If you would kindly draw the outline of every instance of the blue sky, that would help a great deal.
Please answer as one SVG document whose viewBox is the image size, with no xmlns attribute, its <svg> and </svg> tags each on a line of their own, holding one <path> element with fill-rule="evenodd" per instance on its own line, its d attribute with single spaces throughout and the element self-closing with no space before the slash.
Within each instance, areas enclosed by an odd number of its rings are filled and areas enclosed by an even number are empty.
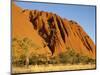
<svg viewBox="0 0 100 75">
<path fill-rule="evenodd" d="M 17 5 L 21 7 L 21 8 L 34 10 L 34 9 L 42 11 L 52 12 L 57 14 L 64 18 L 71 20 L 73 20 L 80 24 L 86 32 L 87 34 L 88 32 L 88 34 L 94 42 L 95 44 L 95 32 L 96 22 L 95 24 L 96 20 L 96 14 L 95 16 L 96 11 L 95 13 L 96 7 L 94 6 L 77 5 L 63 4 L 55 4 L 45 3 L 31 2 L 15 2 Z"/>
</svg>

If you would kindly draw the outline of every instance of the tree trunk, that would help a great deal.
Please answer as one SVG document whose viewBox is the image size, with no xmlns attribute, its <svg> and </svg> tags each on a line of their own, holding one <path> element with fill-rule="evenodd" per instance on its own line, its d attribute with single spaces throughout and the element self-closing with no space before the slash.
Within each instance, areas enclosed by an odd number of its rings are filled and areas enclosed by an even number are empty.
<svg viewBox="0 0 100 75">
<path fill-rule="evenodd" d="M 29 58 L 30 57 L 26 56 L 26 60 L 25 64 L 28 69 L 29 66 Z"/>
</svg>

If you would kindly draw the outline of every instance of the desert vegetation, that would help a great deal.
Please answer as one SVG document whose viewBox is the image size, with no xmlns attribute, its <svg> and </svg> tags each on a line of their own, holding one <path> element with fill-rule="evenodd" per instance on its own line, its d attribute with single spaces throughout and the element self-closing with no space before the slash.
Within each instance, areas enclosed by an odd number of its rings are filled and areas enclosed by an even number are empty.
<svg viewBox="0 0 100 75">
<path fill-rule="evenodd" d="M 77 54 L 75 50 L 70 48 L 64 52 L 56 56 L 47 57 L 44 55 L 40 55 L 32 52 L 30 56 L 29 57 L 28 50 L 30 49 L 27 49 L 31 46 L 35 47 L 33 46 L 36 46 L 32 44 L 32 41 L 27 38 L 21 39 L 23 40 L 18 40 L 14 38 L 13 41 L 14 42 L 15 42 L 15 43 L 13 43 L 12 42 L 12 47 L 13 57 L 12 55 L 13 59 L 12 57 L 12 63 L 18 65 L 25 65 L 26 63 L 27 67 L 29 65 L 36 65 L 51 64 L 77 64 L 82 63 L 83 64 L 87 64 L 92 63 L 90 64 L 95 64 L 95 59 L 93 59 L 87 56 L 82 55 L 78 53 Z M 18 49 L 17 47 L 15 50 L 14 46 L 15 48 L 14 44 L 17 42 L 17 43 L 19 46 L 19 47 L 24 51 L 19 54 L 18 53 L 16 49 Z M 18 57 L 15 55 L 18 54 Z"/>
<path fill-rule="evenodd" d="M 31 49 L 30 51 L 31 47 L 34 49 L 40 48 L 31 41 L 33 40 L 29 40 L 31 39 L 25 37 L 25 38 L 20 39 L 16 38 L 13 38 L 12 41 L 12 64 L 18 66 L 24 66 L 24 65 L 28 67 L 28 66 L 30 63 L 30 54 L 29 56 Z M 32 57 L 34 58 L 33 55 Z"/>
<path fill-rule="evenodd" d="M 12 56 L 12 66 L 15 67 L 26 67 L 28 70 L 30 65 L 31 67 L 32 65 L 35 66 L 37 65 L 38 68 L 40 66 L 38 65 L 43 66 L 43 65 L 46 66 L 52 65 L 52 67 L 56 65 L 56 66 L 59 65 L 57 66 L 62 65 L 66 65 L 70 64 L 71 66 L 73 65 L 77 65 L 81 64 L 85 65 L 89 64 L 93 65 L 92 64 L 94 65 L 95 63 L 95 59 L 93 59 L 87 56 L 82 55 L 78 53 L 77 54 L 75 50 L 70 48 L 65 48 L 67 49 L 66 52 L 64 52 L 56 56 L 47 57 L 46 55 L 40 55 L 33 52 L 32 51 L 29 55 L 29 48 L 32 47 L 35 49 L 36 49 L 39 47 L 35 45 L 29 38 L 25 38 L 21 39 L 13 38 L 12 43 L 12 53 L 13 51 Z M 17 44 L 17 48 L 16 46 Z"/>
</svg>

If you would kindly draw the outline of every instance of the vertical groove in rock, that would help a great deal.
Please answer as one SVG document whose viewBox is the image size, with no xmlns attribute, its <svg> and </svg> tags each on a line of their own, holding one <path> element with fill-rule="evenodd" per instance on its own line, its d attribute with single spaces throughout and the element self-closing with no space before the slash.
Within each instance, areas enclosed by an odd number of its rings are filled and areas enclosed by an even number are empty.
<svg viewBox="0 0 100 75">
<path fill-rule="evenodd" d="M 43 42 L 45 42 L 47 47 L 49 48 L 52 53 L 53 54 L 57 54 L 58 52 L 58 54 L 66 50 L 66 48 L 72 48 L 76 50 L 76 51 L 83 52 L 83 54 L 89 53 L 87 54 L 90 55 L 89 52 L 92 52 L 93 55 L 95 55 L 95 45 L 91 39 L 79 25 L 75 21 L 69 20 L 71 21 L 62 18 L 59 16 L 55 14 L 47 12 L 35 10 L 27 10 L 27 12 L 29 12 L 30 13 L 26 15 L 24 14 L 20 14 L 23 16 L 27 16 L 30 18 L 25 20 L 26 22 L 26 20 L 30 23 L 32 23 L 28 25 L 33 26 L 33 30 L 36 31 L 37 35 L 43 39 Z M 25 13 L 26 11 L 26 10 L 22 10 L 22 13 Z M 27 30 L 28 27 L 26 28 L 27 31 L 25 32 L 27 33 L 31 30 Z M 24 24 L 25 25 L 23 21 L 23 26 L 24 27 L 25 27 Z M 30 33 L 28 34 L 33 35 L 35 37 L 37 37 Z M 94 57 L 96 56 L 91 56 Z M 14 11 L 16 11 L 15 9 Z M 24 29 L 25 29 L 25 28 L 22 28 Z M 24 32 L 23 34 L 25 34 Z"/>
<path fill-rule="evenodd" d="M 63 40 L 65 43 L 65 37 L 63 29 L 62 29 L 60 20 L 57 18 L 56 18 L 59 29 Z"/>
</svg>

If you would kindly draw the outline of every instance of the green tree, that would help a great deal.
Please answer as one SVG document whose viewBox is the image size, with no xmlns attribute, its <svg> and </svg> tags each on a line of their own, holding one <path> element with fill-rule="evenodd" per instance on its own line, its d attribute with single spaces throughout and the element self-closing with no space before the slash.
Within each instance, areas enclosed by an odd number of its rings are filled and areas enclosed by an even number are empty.
<svg viewBox="0 0 100 75">
<path fill-rule="evenodd" d="M 21 48 L 25 51 L 25 64 L 27 68 L 29 65 L 29 49 L 31 45 L 32 47 L 32 42 L 30 41 L 33 41 L 29 39 L 25 37 L 26 38 L 24 38 L 20 40 L 18 40 L 18 43 Z"/>
</svg>

